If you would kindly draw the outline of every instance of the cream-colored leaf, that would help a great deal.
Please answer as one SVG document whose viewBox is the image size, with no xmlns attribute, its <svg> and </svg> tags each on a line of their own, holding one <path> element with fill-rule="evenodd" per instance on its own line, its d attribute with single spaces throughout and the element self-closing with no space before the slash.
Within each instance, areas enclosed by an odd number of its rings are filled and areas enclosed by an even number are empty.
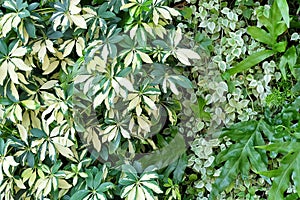
<svg viewBox="0 0 300 200">
<path fill-rule="evenodd" d="M 66 181 L 62 179 L 58 179 L 58 187 L 62 189 L 69 189 L 73 186 L 70 184 Z"/>
<path fill-rule="evenodd" d="M 12 57 L 11 62 L 13 62 L 15 66 L 16 67 L 23 71 L 28 71 L 32 70 L 32 68 L 25 64 L 24 61 L 19 58 L 13 58 Z"/>
<path fill-rule="evenodd" d="M 120 127 L 120 129 L 121 133 L 124 138 L 130 138 L 130 134 L 127 130 L 122 127 Z"/>
<path fill-rule="evenodd" d="M 17 28 L 20 22 L 21 22 L 21 18 L 17 15 L 16 15 L 13 20 L 12 22 L 12 26 L 13 28 Z"/>
<path fill-rule="evenodd" d="M 135 3 L 129 3 L 122 5 L 120 8 L 120 10 L 123 10 L 131 7 L 137 4 Z"/>
<path fill-rule="evenodd" d="M 155 104 L 151 99 L 146 96 L 143 96 L 143 99 L 145 103 L 146 103 L 148 107 L 154 110 L 157 110 L 157 108 Z"/>
<path fill-rule="evenodd" d="M 76 52 L 79 57 L 80 57 L 84 55 L 82 53 L 85 48 L 85 42 L 83 38 L 81 37 L 79 37 L 76 42 Z"/>
<path fill-rule="evenodd" d="M 36 110 L 41 106 L 34 100 L 24 100 L 20 102 L 27 108 L 32 110 Z"/>
<path fill-rule="evenodd" d="M 46 90 L 54 87 L 58 82 L 58 80 L 51 80 L 49 81 L 48 81 L 42 85 L 40 89 L 42 89 Z"/>
<path fill-rule="evenodd" d="M 148 191 L 145 187 L 142 187 L 143 190 L 145 195 L 146 200 L 155 200 L 155 198 L 153 198 L 153 197 Z"/>
<path fill-rule="evenodd" d="M 76 15 L 80 13 L 81 12 L 81 8 L 71 4 L 69 10 L 71 15 Z"/>
<path fill-rule="evenodd" d="M 81 10 L 85 11 L 85 12 L 90 14 L 94 16 L 97 16 L 97 12 L 96 12 L 92 9 L 88 7 L 85 7 Z"/>
<path fill-rule="evenodd" d="M 62 32 L 65 32 L 69 26 L 69 18 L 66 16 L 65 15 L 62 19 L 62 20 L 61 24 L 60 24 L 62 28 Z M 72 25 L 72 20 L 71 23 Z"/>
<path fill-rule="evenodd" d="M 18 104 L 16 105 L 15 106 L 14 115 L 18 121 L 22 121 L 22 109 L 20 105 Z"/>
<path fill-rule="evenodd" d="M 19 124 L 17 124 L 17 127 L 22 141 L 26 142 L 27 144 L 27 138 L 28 136 L 27 131 L 23 125 Z"/>
<path fill-rule="evenodd" d="M 0 85 L 3 85 L 5 79 L 7 75 L 8 65 L 7 61 L 5 60 L 4 60 L 1 65 L 0 68 Z"/>
<path fill-rule="evenodd" d="M 70 148 L 63 146 L 59 144 L 56 143 L 54 144 L 57 150 L 58 150 L 60 154 L 67 158 L 74 157 L 74 155 L 72 151 L 71 152 Z"/>
<path fill-rule="evenodd" d="M 128 111 L 130 111 L 135 108 L 139 103 L 140 105 L 140 97 L 138 96 L 136 97 L 132 100 L 130 102 L 128 107 Z"/>
<path fill-rule="evenodd" d="M 47 49 L 44 43 L 42 43 L 41 42 L 40 47 L 38 51 L 38 57 L 41 63 L 42 62 L 43 62 L 45 56 L 47 51 Z"/>
<path fill-rule="evenodd" d="M 153 62 L 149 56 L 149 55 L 140 51 L 137 51 L 137 52 L 140 56 L 142 60 L 146 63 L 153 63 Z"/>
<path fill-rule="evenodd" d="M 93 102 L 93 107 L 95 108 L 99 106 L 101 104 L 102 104 L 103 101 L 107 98 L 108 94 L 108 92 L 104 93 L 104 95 L 101 91 L 98 95 L 97 94 Z"/>
<path fill-rule="evenodd" d="M 121 194 L 121 198 L 122 198 L 126 197 L 127 193 L 132 190 L 135 185 L 133 183 L 132 185 L 126 186 L 124 190 L 123 190 Z"/>
<path fill-rule="evenodd" d="M 175 33 L 174 40 L 174 46 L 177 46 L 180 42 L 182 40 L 183 34 L 181 30 L 182 29 L 178 27 Z"/>
<path fill-rule="evenodd" d="M 132 69 L 134 72 L 136 68 L 138 63 L 138 59 L 136 53 L 135 53 L 133 57 L 132 65 Z"/>
<path fill-rule="evenodd" d="M 137 120 L 140 127 L 144 130 L 148 132 L 150 132 L 150 126 L 143 117 L 137 117 Z"/>
<path fill-rule="evenodd" d="M 40 40 L 36 42 L 35 42 L 32 47 L 32 52 L 35 53 L 39 52 L 39 50 L 41 47 L 41 42 L 43 41 Z"/>
<path fill-rule="evenodd" d="M 158 194 L 160 193 L 164 193 L 163 192 L 159 187 L 159 186 L 154 184 L 150 182 L 143 181 L 142 183 L 141 181 L 141 183 L 153 191 Z"/>
<path fill-rule="evenodd" d="M 137 187 L 137 190 L 136 199 L 141 200 L 145 200 L 145 196 L 143 191 L 141 187 Z"/>
<path fill-rule="evenodd" d="M 136 112 L 137 116 L 140 116 L 142 113 L 142 109 L 139 103 L 136 107 Z"/>
<path fill-rule="evenodd" d="M 190 49 L 184 49 L 180 48 L 176 50 L 177 53 L 187 55 L 185 56 L 191 59 L 200 59 L 200 58 L 199 54 L 194 51 Z"/>
<path fill-rule="evenodd" d="M 98 151 L 96 152 L 100 152 L 101 148 L 102 144 L 101 146 L 101 142 L 98 135 L 95 131 L 93 131 L 92 136 L 93 147 Z"/>
<path fill-rule="evenodd" d="M 108 141 L 112 141 L 116 136 L 118 128 L 115 126 L 110 132 L 108 137 Z"/>
<path fill-rule="evenodd" d="M 53 42 L 50 40 L 46 40 L 45 43 L 48 50 L 52 53 L 56 53 L 56 51 L 53 46 Z"/>
<path fill-rule="evenodd" d="M 136 192 L 137 186 L 133 187 L 135 188 L 132 188 L 127 197 L 128 200 L 137 200 L 136 196 Z"/>
<path fill-rule="evenodd" d="M 133 84 L 127 79 L 123 77 L 117 77 L 115 78 L 121 86 L 125 88 L 129 91 L 134 91 Z"/>
<path fill-rule="evenodd" d="M 137 30 L 138 28 L 138 24 L 134 26 L 130 31 L 130 38 L 133 39 L 136 35 Z"/>
<path fill-rule="evenodd" d="M 13 63 L 11 62 L 9 62 L 8 65 L 8 71 L 11 81 L 16 84 L 19 84 L 17 73 L 15 71 L 15 67 Z"/>
<path fill-rule="evenodd" d="M 72 41 L 68 44 L 66 46 L 64 50 L 63 57 L 68 57 L 66 56 L 70 55 L 70 53 L 71 53 L 73 49 L 75 44 L 75 40 Z"/>
<path fill-rule="evenodd" d="M 53 27 L 54 31 L 56 31 L 58 26 L 61 24 L 61 20 L 63 16 L 64 15 L 61 15 L 57 17 L 53 20 Z"/>
<path fill-rule="evenodd" d="M 79 15 L 70 15 L 70 17 L 74 23 L 74 24 L 80 28 L 85 29 L 87 29 L 87 26 L 85 21 L 83 17 Z"/>
<path fill-rule="evenodd" d="M 167 81 L 169 82 L 171 91 L 176 95 L 180 94 L 179 93 L 179 92 L 176 86 L 172 81 Z"/>
<path fill-rule="evenodd" d="M 149 181 L 149 180 L 158 178 L 158 175 L 154 173 L 147 173 L 143 174 L 143 175 L 140 179 L 140 181 Z"/>
<path fill-rule="evenodd" d="M 120 87 L 117 81 L 113 79 L 112 78 L 111 84 L 116 93 L 119 94 Z"/>
<path fill-rule="evenodd" d="M 166 19 L 172 20 L 172 18 L 170 14 L 166 9 L 162 8 L 158 8 L 160 7 L 156 8 L 159 13 Z"/>
<path fill-rule="evenodd" d="M 180 16 L 181 14 L 181 13 L 173 8 L 166 6 L 161 6 L 164 8 L 168 10 L 172 16 Z"/>
<path fill-rule="evenodd" d="M 19 101 L 19 94 L 14 84 L 13 83 L 12 81 L 10 85 L 10 89 L 12 93 L 12 94 L 17 101 Z"/>
<path fill-rule="evenodd" d="M 190 63 L 188 58 L 185 54 L 181 53 L 180 53 L 176 51 L 175 54 L 177 59 L 183 64 L 187 65 L 191 65 L 191 63 Z"/>
<path fill-rule="evenodd" d="M 58 67 L 59 63 L 59 61 L 55 61 L 51 63 L 43 73 L 43 75 L 46 75 L 51 73 Z"/>
<path fill-rule="evenodd" d="M 12 27 L 12 24 L 13 16 L 10 16 L 4 24 L 2 28 L 2 33 L 5 38 L 7 34 L 11 29 Z"/>
<path fill-rule="evenodd" d="M 26 79 L 24 75 L 21 73 L 17 72 L 18 77 L 19 81 L 20 81 L 24 84 L 29 84 L 29 83 Z M 28 94 L 34 94 L 37 92 L 34 91 L 33 93 L 31 90 L 31 93 L 29 89 L 25 89 Z"/>
<path fill-rule="evenodd" d="M 11 56 L 14 57 L 19 57 L 24 56 L 27 52 L 27 48 L 23 47 L 20 47 L 11 52 Z"/>
<path fill-rule="evenodd" d="M 43 191 L 43 195 L 46 196 L 51 192 L 52 184 L 52 179 L 47 179 L 47 183 L 46 186 Z"/>
<path fill-rule="evenodd" d="M 128 67 L 132 62 L 134 54 L 133 51 L 130 51 L 126 56 L 124 60 L 125 67 Z"/>
<path fill-rule="evenodd" d="M 32 187 L 36 179 L 36 173 L 33 173 L 32 176 L 30 176 L 28 183 L 30 187 Z"/>
<path fill-rule="evenodd" d="M 55 160 L 56 152 L 54 145 L 51 143 L 49 143 L 48 146 L 48 150 L 50 159 L 53 161 Z"/>
<path fill-rule="evenodd" d="M 153 21 L 155 25 L 158 25 L 159 19 L 159 15 L 157 11 L 156 10 L 155 8 L 153 11 Z"/>
<path fill-rule="evenodd" d="M 18 188 L 22 189 L 26 189 L 26 187 L 22 181 L 23 180 L 17 179 L 14 180 Z"/>
</svg>

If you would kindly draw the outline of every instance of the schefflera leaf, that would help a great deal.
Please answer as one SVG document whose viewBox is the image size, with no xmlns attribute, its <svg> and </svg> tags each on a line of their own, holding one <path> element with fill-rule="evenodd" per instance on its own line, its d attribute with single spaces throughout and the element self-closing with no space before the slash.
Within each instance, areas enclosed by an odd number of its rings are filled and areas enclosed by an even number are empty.
<svg viewBox="0 0 300 200">
<path fill-rule="evenodd" d="M 220 176 L 218 177 L 213 185 L 212 191 L 210 195 L 210 199 L 216 199 L 218 195 L 228 187 L 237 177 L 240 173 L 243 179 L 247 179 L 250 169 L 255 172 L 263 171 L 267 170 L 267 160 L 266 150 L 254 148 L 257 146 L 261 146 L 266 144 L 263 138 L 263 134 L 267 136 L 267 137 L 271 137 L 271 128 L 264 120 L 257 121 L 251 120 L 253 121 L 241 122 L 236 124 L 225 130 L 221 135 L 221 137 L 229 137 L 234 143 L 228 148 L 220 153 L 216 158 L 216 164 L 218 165 L 222 164 L 225 166 L 222 167 Z"/>
<path fill-rule="evenodd" d="M 300 142 L 293 141 L 289 141 L 285 142 L 281 142 L 275 143 L 268 145 L 256 147 L 259 149 L 267 150 L 268 151 L 280 153 L 285 156 L 281 159 L 279 168 L 274 170 L 266 171 L 259 172 L 259 174 L 269 177 L 274 177 L 271 188 L 269 192 L 268 199 L 271 200 L 279 200 L 284 199 L 284 193 L 290 185 L 291 179 L 295 187 L 299 198 L 300 196 Z"/>
</svg>

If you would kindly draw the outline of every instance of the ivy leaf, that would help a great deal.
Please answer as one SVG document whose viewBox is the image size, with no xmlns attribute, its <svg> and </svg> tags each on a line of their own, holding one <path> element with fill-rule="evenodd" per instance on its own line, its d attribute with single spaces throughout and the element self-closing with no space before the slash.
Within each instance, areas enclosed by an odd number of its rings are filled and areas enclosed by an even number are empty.
<svg viewBox="0 0 300 200">
<path fill-rule="evenodd" d="M 255 146 L 263 145 L 265 144 L 262 133 L 266 131 L 264 128 L 266 128 L 263 121 L 249 121 L 247 122 L 241 122 L 237 124 L 232 126 L 226 130 L 222 133 L 221 137 L 228 137 L 235 142 L 227 149 L 219 154 L 216 159 L 217 164 L 225 163 L 222 168 L 220 176 L 216 180 L 213 187 L 210 199 L 214 199 L 223 191 L 237 178 L 238 174 L 241 174 L 243 179 L 247 178 L 249 173 L 250 169 L 255 172 L 267 170 L 267 156 L 264 150 L 260 149 L 256 149 Z"/>
</svg>

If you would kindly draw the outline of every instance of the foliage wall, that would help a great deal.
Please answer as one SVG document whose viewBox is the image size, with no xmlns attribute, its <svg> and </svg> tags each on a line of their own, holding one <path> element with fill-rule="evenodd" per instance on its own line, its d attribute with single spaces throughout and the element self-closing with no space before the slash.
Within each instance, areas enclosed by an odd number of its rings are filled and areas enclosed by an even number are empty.
<svg viewBox="0 0 300 200">
<path fill-rule="evenodd" d="M 0 39 L 0 199 L 7 199 L 148 199 L 296 199 L 300 196 L 299 97 L 299 60 L 300 42 L 299 0 L 279 0 L 259 1 L 247 0 L 225 1 L 216 0 L 184 1 L 142 0 L 101 0 L 85 1 L 75 0 L 47 1 L 0 0 Z M 140 157 L 148 152 L 157 152 L 148 156 Z M 182 145 L 187 149 L 177 148 Z"/>
</svg>

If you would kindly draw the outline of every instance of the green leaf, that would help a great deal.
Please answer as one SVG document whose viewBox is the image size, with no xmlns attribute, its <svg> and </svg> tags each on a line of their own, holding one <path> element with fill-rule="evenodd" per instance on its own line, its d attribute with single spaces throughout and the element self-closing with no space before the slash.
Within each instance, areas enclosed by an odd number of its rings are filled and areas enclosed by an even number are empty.
<svg viewBox="0 0 300 200">
<path fill-rule="evenodd" d="M 179 85 L 184 88 L 190 89 L 193 88 L 193 84 L 192 83 L 187 77 L 180 75 L 172 75 L 168 77 L 170 78 L 168 79 L 173 80 L 171 81 Z"/>
<path fill-rule="evenodd" d="M 180 159 L 179 159 L 176 167 L 173 173 L 173 179 L 175 184 L 181 183 L 184 175 L 185 169 L 186 169 L 188 160 L 187 159 L 187 155 L 185 154 L 183 154 Z"/>
<path fill-rule="evenodd" d="M 300 144 L 299 142 L 295 142 L 292 149 L 287 153 L 281 161 L 280 163 L 280 167 L 278 169 L 262 173 L 260 173 L 268 176 L 273 177 L 274 177 L 271 188 L 270 190 L 268 199 L 273 200 L 277 200 L 284 199 L 284 194 L 287 189 L 288 189 L 290 181 L 293 180 L 295 186 L 297 191 L 298 195 L 300 195 L 300 147 L 299 149 Z M 277 149 L 279 150 L 274 149 L 274 144 L 270 149 L 271 149 L 276 152 L 281 152 L 282 148 Z M 283 147 L 288 147 L 286 143 L 281 143 L 279 144 Z M 266 149 L 269 149 L 267 146 Z"/>
<path fill-rule="evenodd" d="M 190 106 L 191 108 L 194 112 L 200 119 L 207 120 L 207 121 L 211 119 L 210 113 L 209 112 L 205 112 L 204 109 L 206 105 L 206 100 L 201 97 L 199 97 L 198 100 L 198 105 L 192 104 Z"/>
<path fill-rule="evenodd" d="M 80 190 L 75 193 L 75 194 L 71 196 L 70 200 L 81 200 L 85 198 L 89 193 L 89 191 L 87 190 Z"/>
<path fill-rule="evenodd" d="M 171 163 L 175 162 L 178 158 L 184 154 L 186 150 L 186 146 L 185 141 L 182 135 L 178 133 L 176 135 L 171 142 L 162 148 L 149 154 L 144 156 L 137 161 L 138 162 L 142 165 L 143 169 L 145 169 L 150 166 L 154 165 L 158 167 L 158 168 L 162 168 L 167 166 Z"/>
<path fill-rule="evenodd" d="M 282 41 L 284 42 L 279 42 L 274 45 L 273 48 L 275 51 L 279 52 L 283 53 L 281 52 L 285 52 L 287 44 L 287 41 Z"/>
<path fill-rule="evenodd" d="M 288 28 L 290 27 L 290 21 L 289 12 L 289 8 L 288 4 L 286 0 L 275 0 L 275 2 L 277 5 L 280 11 L 281 15 L 282 16 L 284 21 Z"/>
<path fill-rule="evenodd" d="M 297 58 L 297 54 L 295 46 L 291 46 L 280 59 L 279 68 L 284 79 L 286 80 L 286 68 L 285 70 L 286 64 L 288 64 L 290 70 L 294 77 L 297 78 L 294 68 L 295 64 L 296 66 Z"/>
<path fill-rule="evenodd" d="M 264 30 L 260 28 L 253 26 L 251 26 L 247 28 L 247 31 L 251 36 L 252 37 L 256 40 L 265 44 L 267 44 L 271 46 L 277 41 L 275 41 L 273 40 L 269 33 L 268 33 Z"/>
<path fill-rule="evenodd" d="M 47 136 L 45 132 L 39 129 L 35 128 L 31 129 L 30 131 L 34 137 L 41 138 L 46 137 Z"/>
<path fill-rule="evenodd" d="M 263 50 L 259 52 L 257 52 L 251 55 L 236 65 L 232 68 L 226 71 L 223 75 L 224 77 L 229 76 L 231 76 L 240 72 L 242 72 L 249 69 L 250 68 L 258 64 L 264 60 L 274 55 L 275 52 L 271 50 Z"/>
<path fill-rule="evenodd" d="M 264 145 L 265 143 L 263 136 L 265 126 L 261 126 L 261 121 L 249 121 L 247 122 L 241 122 L 237 124 L 232 126 L 226 130 L 221 134 L 221 137 L 228 137 L 235 142 L 227 149 L 218 154 L 216 158 L 216 163 L 219 164 L 225 163 L 224 167 L 221 168 L 221 173 L 213 185 L 212 191 L 210 199 L 214 199 L 223 191 L 230 186 L 231 183 L 237 178 L 238 174 L 241 174 L 243 179 L 247 179 L 250 169 L 255 172 L 267 170 L 267 156 L 264 150 L 256 149 L 255 146 Z"/>
</svg>

